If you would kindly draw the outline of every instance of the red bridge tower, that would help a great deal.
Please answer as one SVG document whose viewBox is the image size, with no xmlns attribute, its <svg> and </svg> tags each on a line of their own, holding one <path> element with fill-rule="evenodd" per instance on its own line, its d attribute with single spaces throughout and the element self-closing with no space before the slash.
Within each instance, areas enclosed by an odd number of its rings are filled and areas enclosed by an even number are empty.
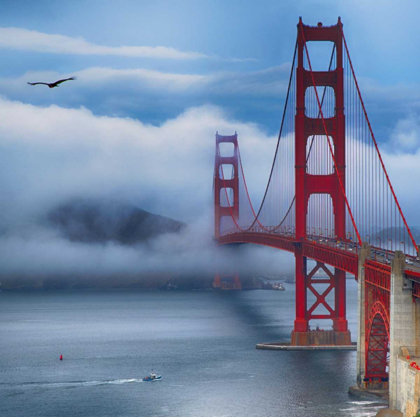
<svg viewBox="0 0 420 417">
<path fill-rule="evenodd" d="M 220 237 L 220 230 L 222 218 L 226 217 L 230 219 L 234 218 L 238 219 L 239 215 L 239 183 L 238 144 L 237 133 L 231 136 L 222 136 L 216 133 L 216 153 L 214 179 L 214 210 L 215 228 L 214 237 L 217 241 Z M 229 290 L 241 290 L 242 286 L 239 277 L 237 273 L 228 276 L 222 275 L 220 272 L 216 274 L 212 287 Z M 226 156 L 221 156 L 220 143 L 229 143 L 233 144 L 233 154 Z M 228 170 L 222 174 L 222 165 L 232 165 L 232 178 L 226 178 Z M 229 203 L 222 206 L 221 201 L 222 201 L 221 194 L 227 197 L 228 195 L 233 196 L 233 201 L 229 200 Z M 230 193 L 229 189 L 233 190 Z"/>
<path fill-rule="evenodd" d="M 307 259 L 303 254 L 301 242 L 307 239 L 307 219 L 309 198 L 313 194 L 328 194 L 332 199 L 336 240 L 344 240 L 346 236 L 346 218 L 345 199 L 339 183 L 338 174 L 345 185 L 345 135 L 342 34 L 340 19 L 337 25 L 324 28 L 321 23 L 316 27 L 302 25 L 301 19 L 298 25 L 298 63 L 296 77 L 295 153 L 296 236 L 297 246 L 295 253 L 296 271 L 296 317 L 292 334 L 292 345 L 327 344 L 350 345 L 350 333 L 347 326 L 346 311 L 345 271 L 335 268 L 334 274 L 323 264 L 318 262 L 313 270 L 308 274 L 307 267 Z M 323 119 L 331 140 L 338 171 L 325 175 L 312 175 L 307 172 L 307 148 L 308 138 L 315 135 L 325 136 L 325 129 L 322 118 L 309 118 L 305 113 L 305 95 L 309 87 L 314 88 L 314 83 L 317 87 L 330 86 L 335 92 L 335 113 L 333 117 Z M 305 41 L 327 41 L 335 43 L 336 68 L 330 71 L 311 71 L 304 68 Z M 309 331 L 309 321 L 313 319 L 331 319 L 333 323 L 333 331 Z M 308 308 L 307 294 L 309 289 L 316 297 L 315 303 Z M 329 305 L 325 297 L 334 289 L 335 299 L 334 306 Z M 314 284 L 328 284 L 327 289 L 321 294 L 314 288 Z M 321 268 L 328 278 L 315 279 L 314 275 Z M 314 314 L 314 310 L 321 305 L 327 310 L 327 314 Z"/>
</svg>

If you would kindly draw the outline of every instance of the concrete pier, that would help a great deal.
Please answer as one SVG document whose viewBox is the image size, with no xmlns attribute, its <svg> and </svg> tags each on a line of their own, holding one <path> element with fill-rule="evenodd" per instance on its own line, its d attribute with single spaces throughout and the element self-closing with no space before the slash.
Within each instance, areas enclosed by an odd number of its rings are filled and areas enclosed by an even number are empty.
<svg viewBox="0 0 420 417">
<path fill-rule="evenodd" d="M 401 353 L 396 359 L 396 369 L 397 375 L 395 387 L 396 391 L 396 402 L 394 401 L 394 410 L 398 410 L 402 412 L 404 416 L 412 417 L 418 415 L 420 410 L 420 371 L 409 365 L 415 362 L 420 366 L 420 356 L 416 347 L 408 349 L 408 347 L 401 347 Z"/>
<path fill-rule="evenodd" d="M 420 344 L 420 309 L 418 300 L 413 300 L 412 291 L 412 283 L 404 277 L 405 257 L 401 251 L 395 251 L 395 257 L 392 262 L 391 279 L 390 318 L 390 348 L 389 377 L 390 383 L 389 387 L 390 405 L 390 410 L 398 410 L 405 414 L 407 410 L 407 392 L 414 391 L 414 386 L 415 378 L 412 378 L 410 370 L 406 371 L 407 365 L 400 361 L 403 356 L 402 347 L 412 347 L 405 351 L 406 356 L 417 356 Z M 414 394 L 411 399 L 414 401 Z"/>
<path fill-rule="evenodd" d="M 346 346 L 351 345 L 351 336 L 349 331 L 345 331 L 341 332 L 333 330 L 312 330 L 305 332 L 292 332 L 291 345 L 296 346 L 329 346 L 327 345 Z"/>
</svg>

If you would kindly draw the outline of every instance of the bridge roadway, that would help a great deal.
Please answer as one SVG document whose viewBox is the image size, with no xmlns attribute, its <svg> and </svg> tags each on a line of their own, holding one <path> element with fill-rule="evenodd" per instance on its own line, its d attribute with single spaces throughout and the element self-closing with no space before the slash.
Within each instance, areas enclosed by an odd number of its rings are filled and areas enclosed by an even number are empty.
<svg viewBox="0 0 420 417">
<path fill-rule="evenodd" d="M 280 233 L 276 231 L 268 231 L 258 227 L 252 227 L 250 230 L 237 232 L 237 229 L 232 229 L 223 233 L 219 239 L 219 245 L 230 244 L 240 244 L 247 243 L 263 245 L 283 250 L 294 253 L 296 248 L 300 246 L 305 257 L 336 267 L 354 275 L 357 280 L 358 270 L 358 252 L 361 246 L 351 241 L 339 241 L 334 239 L 316 235 L 308 235 L 307 239 L 303 241 L 297 241 L 293 233 Z M 384 272 L 390 273 L 390 267 L 391 261 L 394 257 L 394 252 L 373 246 L 371 246 L 371 256 L 368 262 L 371 267 L 380 269 Z M 419 257 L 406 255 L 406 267 L 404 271 L 408 279 L 416 282 L 420 282 L 420 261 Z"/>
</svg>

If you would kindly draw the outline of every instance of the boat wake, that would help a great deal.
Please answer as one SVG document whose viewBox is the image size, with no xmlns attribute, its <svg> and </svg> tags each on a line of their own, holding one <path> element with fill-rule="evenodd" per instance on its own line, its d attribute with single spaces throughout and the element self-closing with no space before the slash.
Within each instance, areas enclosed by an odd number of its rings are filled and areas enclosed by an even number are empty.
<svg viewBox="0 0 420 417">
<path fill-rule="evenodd" d="M 53 389 L 54 388 L 70 388 L 85 387 L 107 385 L 119 385 L 133 383 L 138 383 L 143 382 L 142 379 L 117 379 L 113 380 L 109 380 L 81 381 L 57 382 L 35 382 L 20 384 L 16 384 L 20 387 Z"/>
</svg>

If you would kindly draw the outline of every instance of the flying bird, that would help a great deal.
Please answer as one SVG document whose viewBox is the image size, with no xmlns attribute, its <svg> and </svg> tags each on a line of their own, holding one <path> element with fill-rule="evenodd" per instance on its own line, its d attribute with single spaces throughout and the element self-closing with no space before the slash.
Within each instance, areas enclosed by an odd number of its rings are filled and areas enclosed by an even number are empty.
<svg viewBox="0 0 420 417">
<path fill-rule="evenodd" d="M 39 82 L 32 83 L 28 82 L 27 84 L 34 86 L 39 84 L 46 85 L 50 88 L 59 87 L 59 83 L 60 84 L 67 81 L 72 80 L 76 80 L 76 77 L 69 77 L 71 78 L 63 79 L 59 80 L 53 83 L 49 83 Z"/>
</svg>

